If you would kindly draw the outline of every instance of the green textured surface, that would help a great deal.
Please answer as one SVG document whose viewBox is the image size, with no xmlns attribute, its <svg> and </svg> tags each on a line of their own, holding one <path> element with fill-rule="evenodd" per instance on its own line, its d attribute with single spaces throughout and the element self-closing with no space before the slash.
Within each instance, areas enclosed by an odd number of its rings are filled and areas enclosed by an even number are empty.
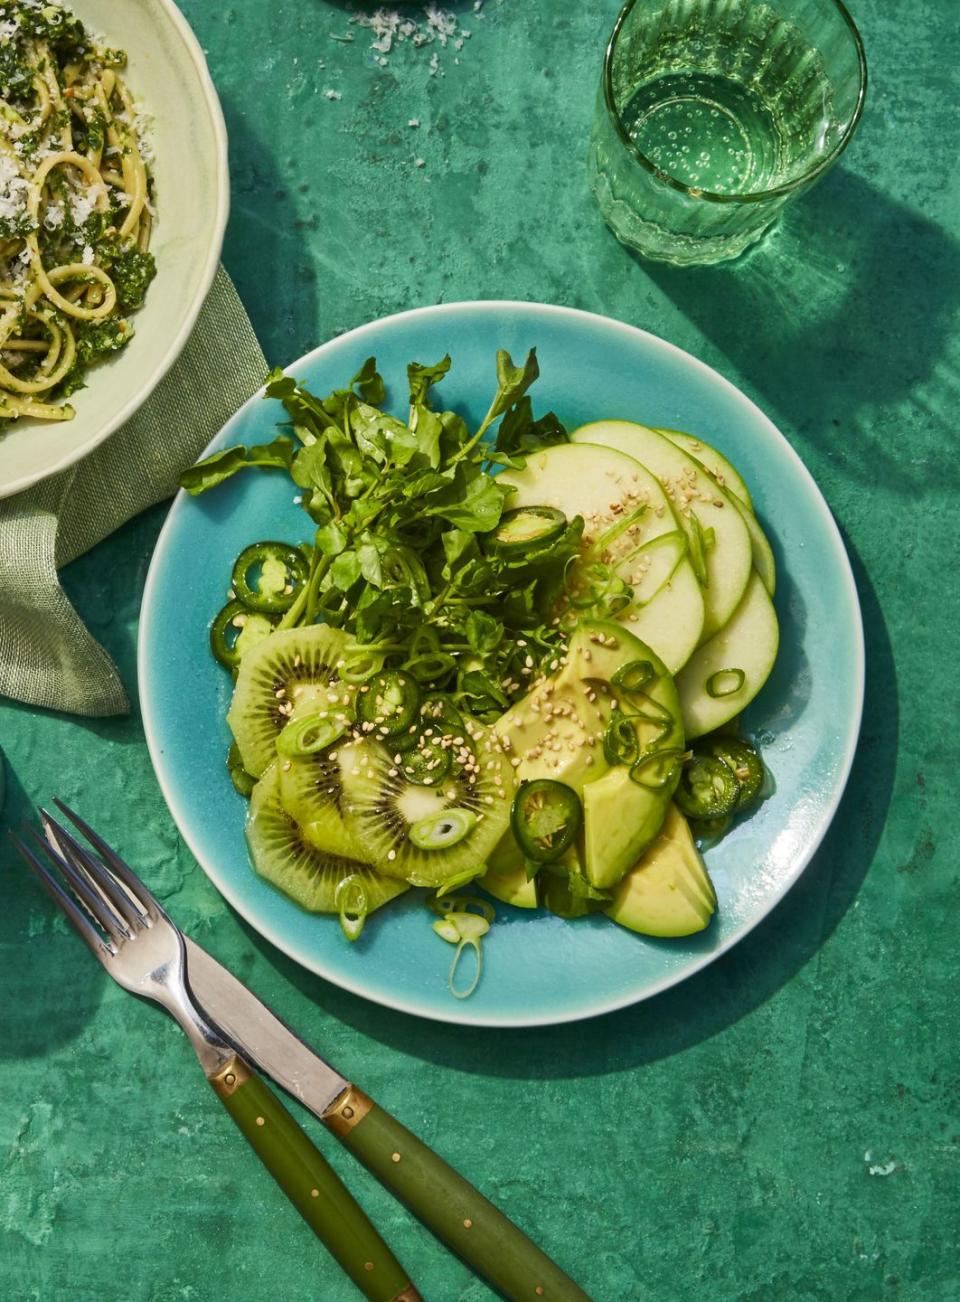
<svg viewBox="0 0 960 1302">
<path fill-rule="evenodd" d="M 583 161 L 602 46 L 617 0 L 487 0 L 460 55 L 441 50 L 442 78 L 408 50 L 375 69 L 361 39 L 342 45 L 347 11 L 321 1 L 212 5 L 193 0 L 183 5 L 207 49 L 231 133 L 233 208 L 224 257 L 272 362 L 287 361 L 337 331 L 408 306 L 469 297 L 519 296 L 595 309 L 647 328 L 692 351 L 745 389 L 780 425 L 818 479 L 849 543 L 867 626 L 866 724 L 847 796 L 821 854 L 766 924 L 703 974 L 646 1004 L 589 1024 L 517 1034 L 429 1025 L 365 1003 L 296 968 L 232 916 L 179 842 L 151 772 L 139 719 L 85 722 L 2 705 L 0 743 L 8 757 L 7 819 L 56 790 L 108 833 L 192 933 L 402 1121 L 451 1160 L 602 1302 L 642 1299 L 957 1299 L 960 1289 L 953 1234 L 960 1149 L 957 1097 L 955 712 L 949 707 L 957 612 L 956 431 L 960 368 L 956 75 L 960 46 L 954 0 L 854 3 L 870 60 L 871 88 L 862 129 L 843 162 L 746 261 L 713 271 L 660 270 L 631 259 L 602 227 L 586 189 Z M 112 986 L 0 849 L 0 1296 L 12 1302 L 237 1298 L 351 1302 L 356 1296 L 236 1134 L 171 1022 Z M 74 602 L 117 659 L 133 699 L 137 605 L 162 512 L 155 509 L 69 569 Z M 347 1156 L 330 1154 L 430 1300 L 476 1302 L 491 1296 Z"/>
</svg>

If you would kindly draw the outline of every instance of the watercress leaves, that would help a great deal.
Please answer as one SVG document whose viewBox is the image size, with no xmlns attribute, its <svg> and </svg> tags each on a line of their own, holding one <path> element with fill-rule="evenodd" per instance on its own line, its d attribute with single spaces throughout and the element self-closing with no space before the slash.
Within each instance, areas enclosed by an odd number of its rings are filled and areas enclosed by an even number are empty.
<svg viewBox="0 0 960 1302">
<path fill-rule="evenodd" d="M 551 614 L 571 557 L 578 554 L 584 522 L 571 520 L 559 539 L 516 556 L 501 555 L 487 545 L 513 492 L 490 471 L 498 464 L 522 465 L 524 454 L 567 437 L 553 413 L 536 420 L 527 390 L 540 373 L 533 349 L 520 367 L 502 350 L 497 357 L 497 389 L 485 419 L 474 432 L 454 410 L 433 410 L 430 391 L 450 370 L 449 355 L 432 365 L 411 363 L 407 372 L 410 406 L 406 422 L 383 410 L 386 387 L 373 358 L 368 358 L 347 385 L 319 398 L 291 377 L 275 370 L 267 378 L 266 396 L 283 404 L 288 432 L 266 445 L 220 452 L 186 473 L 182 482 L 192 492 L 204 492 L 248 464 L 286 468 L 313 523 L 312 546 L 304 545 L 312 575 L 301 598 L 282 619 L 285 627 L 328 619 L 344 629 L 375 663 L 417 672 L 430 689 L 449 692 L 472 716 L 494 720 L 562 650 L 565 634 Z M 502 416 L 494 447 L 483 434 Z"/>
<path fill-rule="evenodd" d="M 197 495 L 219 485 L 241 469 L 253 467 L 291 469 L 296 446 L 289 438 L 281 436 L 267 444 L 248 447 L 236 446 L 214 454 L 191 467 L 182 474 L 179 481 L 181 487 L 192 495 Z"/>
</svg>

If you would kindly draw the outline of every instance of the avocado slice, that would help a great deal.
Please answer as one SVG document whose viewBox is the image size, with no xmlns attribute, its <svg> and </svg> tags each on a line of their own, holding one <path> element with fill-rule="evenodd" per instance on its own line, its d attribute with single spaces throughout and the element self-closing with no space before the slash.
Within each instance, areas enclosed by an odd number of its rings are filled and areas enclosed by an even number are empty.
<svg viewBox="0 0 960 1302">
<path fill-rule="evenodd" d="M 649 786 L 632 778 L 629 765 L 617 765 L 584 787 L 582 794 L 584 813 L 584 870 L 589 883 L 603 890 L 615 885 L 634 864 L 659 831 L 679 775 L 679 769 L 661 786 Z M 662 710 L 665 720 L 672 720 L 666 730 L 653 720 L 634 719 L 641 754 L 650 747 L 677 753 L 682 750 L 684 739 L 679 698 L 674 683 L 665 666 L 649 647 L 637 641 L 629 650 L 629 658 L 650 661 L 655 677 L 642 688 L 650 703 L 649 711 Z M 626 711 L 637 707 L 625 704 Z"/>
<path fill-rule="evenodd" d="M 677 937 L 691 935 L 706 928 L 717 906 L 716 895 L 685 818 L 671 802 L 668 806 L 660 833 L 637 864 L 614 889 L 612 901 L 603 911 L 619 924 L 638 933 L 662 937 Z"/>
<path fill-rule="evenodd" d="M 519 908 L 533 909 L 539 907 L 537 881 L 528 879 L 522 853 L 509 827 L 488 858 L 486 873 L 475 882 L 496 899 Z"/>
<path fill-rule="evenodd" d="M 663 788 L 654 790 L 643 786 L 633 780 L 626 765 L 612 769 L 596 782 L 588 784 L 583 790 L 584 824 L 584 859 L 587 879 L 597 888 L 607 889 L 616 885 L 659 833 L 676 781 L 675 777 Z"/>
</svg>

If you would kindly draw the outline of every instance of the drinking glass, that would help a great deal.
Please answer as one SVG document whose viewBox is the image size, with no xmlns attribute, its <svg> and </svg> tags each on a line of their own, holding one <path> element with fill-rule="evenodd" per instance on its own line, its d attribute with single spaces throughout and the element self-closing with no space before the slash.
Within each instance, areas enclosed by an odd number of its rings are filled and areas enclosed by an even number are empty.
<svg viewBox="0 0 960 1302">
<path fill-rule="evenodd" d="M 760 237 L 790 199 L 804 191 L 829 169 L 848 143 L 861 116 L 867 81 L 864 51 L 858 31 L 841 0 L 628 0 L 617 19 L 605 56 L 589 158 L 591 187 L 607 222 L 621 241 L 651 258 L 679 265 L 712 263 L 735 257 Z"/>
</svg>

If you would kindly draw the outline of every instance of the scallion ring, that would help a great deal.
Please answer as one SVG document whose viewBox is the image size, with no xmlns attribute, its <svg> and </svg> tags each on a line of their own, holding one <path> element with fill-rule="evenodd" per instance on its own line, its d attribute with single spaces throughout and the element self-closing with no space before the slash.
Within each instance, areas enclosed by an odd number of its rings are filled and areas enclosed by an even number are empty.
<svg viewBox="0 0 960 1302">
<path fill-rule="evenodd" d="M 662 790 L 676 777 L 684 753 L 680 748 L 671 747 L 646 752 L 637 759 L 630 768 L 630 778 L 638 784 L 651 790 Z"/>
<path fill-rule="evenodd" d="M 348 940 L 353 941 L 357 939 L 363 930 L 369 910 L 369 903 L 365 884 L 360 874 L 351 874 L 339 883 L 336 890 L 334 902 L 338 910 L 341 929 Z"/>
<path fill-rule="evenodd" d="M 742 689 L 746 680 L 746 675 L 743 669 L 736 667 L 718 670 L 707 679 L 705 686 L 707 694 L 713 698 L 724 698 L 735 694 Z"/>
<path fill-rule="evenodd" d="M 620 714 L 613 716 L 604 733 L 603 740 L 604 755 L 610 765 L 632 764 L 639 754 L 639 743 L 634 725 Z"/>
<path fill-rule="evenodd" d="M 629 662 L 616 671 L 610 680 L 613 685 L 629 693 L 637 692 L 644 687 L 657 675 L 652 663 L 648 660 L 637 659 Z"/>
<path fill-rule="evenodd" d="M 348 728 L 342 710 L 337 717 L 330 711 L 322 710 L 289 721 L 277 737 L 276 744 L 278 754 L 286 759 L 302 758 L 324 750 L 342 737 Z"/>
</svg>

